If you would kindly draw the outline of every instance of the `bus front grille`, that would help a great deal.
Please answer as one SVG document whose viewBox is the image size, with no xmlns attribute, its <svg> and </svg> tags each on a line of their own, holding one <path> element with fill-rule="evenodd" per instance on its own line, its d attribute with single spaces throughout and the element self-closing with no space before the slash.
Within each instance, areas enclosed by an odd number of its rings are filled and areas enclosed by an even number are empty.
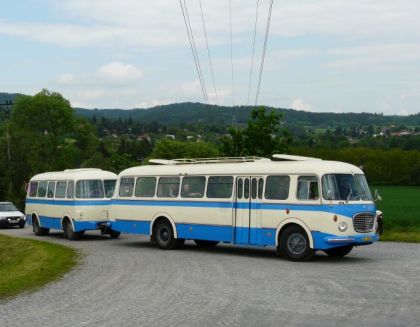
<svg viewBox="0 0 420 327">
<path fill-rule="evenodd" d="M 353 226 L 355 231 L 361 233 L 365 233 L 373 231 L 374 227 L 374 222 L 375 216 L 371 213 L 359 213 L 354 216 L 353 221 Z"/>
</svg>

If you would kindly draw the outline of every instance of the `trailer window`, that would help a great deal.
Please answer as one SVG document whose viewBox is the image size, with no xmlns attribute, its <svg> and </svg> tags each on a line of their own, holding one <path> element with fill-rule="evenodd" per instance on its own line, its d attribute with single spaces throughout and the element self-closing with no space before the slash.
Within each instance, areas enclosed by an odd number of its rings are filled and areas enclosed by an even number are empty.
<svg viewBox="0 0 420 327">
<path fill-rule="evenodd" d="M 46 181 L 42 181 L 40 182 L 39 183 L 39 184 L 37 192 L 37 197 L 38 197 L 42 198 L 46 196 L 47 188 L 47 183 Z"/>
<path fill-rule="evenodd" d="M 102 180 L 81 180 L 76 182 L 76 197 L 79 198 L 104 198 L 104 193 Z"/>
<path fill-rule="evenodd" d="M 65 198 L 66 193 L 67 183 L 66 181 L 59 181 L 58 183 L 57 181 L 56 192 L 55 197 L 58 198 Z"/>
<path fill-rule="evenodd" d="M 32 197 L 36 197 L 38 185 L 38 182 L 34 181 L 30 183 L 29 188 L 29 196 Z"/>
<path fill-rule="evenodd" d="M 115 189 L 116 184 L 116 180 L 104 180 L 103 183 L 104 185 L 105 195 L 107 198 L 111 198 L 113 196 Z"/>
</svg>

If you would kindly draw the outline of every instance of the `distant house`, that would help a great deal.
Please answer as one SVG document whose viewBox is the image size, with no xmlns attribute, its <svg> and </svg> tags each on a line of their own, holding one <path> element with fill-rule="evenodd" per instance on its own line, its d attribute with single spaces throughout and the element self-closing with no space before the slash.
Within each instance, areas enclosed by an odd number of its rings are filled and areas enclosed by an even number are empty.
<svg viewBox="0 0 420 327">
<path fill-rule="evenodd" d="M 151 143 L 152 139 L 148 133 L 145 133 L 137 136 L 137 140 L 140 141 Z"/>
<path fill-rule="evenodd" d="M 170 134 L 166 134 L 165 137 L 165 138 L 175 140 L 175 135 Z"/>
</svg>

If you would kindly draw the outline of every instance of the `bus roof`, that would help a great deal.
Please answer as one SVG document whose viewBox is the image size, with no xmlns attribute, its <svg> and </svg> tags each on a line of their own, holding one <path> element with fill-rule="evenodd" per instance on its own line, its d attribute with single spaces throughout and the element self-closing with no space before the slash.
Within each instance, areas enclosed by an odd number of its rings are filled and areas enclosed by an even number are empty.
<svg viewBox="0 0 420 327">
<path fill-rule="evenodd" d="M 117 175 L 114 173 L 95 168 L 84 168 L 80 169 L 69 169 L 62 171 L 53 172 L 49 172 L 38 174 L 32 177 L 31 180 L 76 180 L 85 179 L 89 180 L 94 179 L 116 179 Z"/>
<path fill-rule="evenodd" d="M 214 174 L 221 175 L 231 175 L 278 174 L 309 174 L 320 175 L 337 173 L 338 174 L 364 174 L 361 169 L 353 165 L 347 163 L 335 161 L 314 160 L 296 161 L 282 161 L 258 160 L 253 162 L 224 163 L 202 164 L 163 165 L 148 165 L 129 168 L 121 172 L 118 176 L 133 176 L 146 175 L 150 176 L 157 175 L 177 175 L 181 174 L 202 175 Z"/>
</svg>

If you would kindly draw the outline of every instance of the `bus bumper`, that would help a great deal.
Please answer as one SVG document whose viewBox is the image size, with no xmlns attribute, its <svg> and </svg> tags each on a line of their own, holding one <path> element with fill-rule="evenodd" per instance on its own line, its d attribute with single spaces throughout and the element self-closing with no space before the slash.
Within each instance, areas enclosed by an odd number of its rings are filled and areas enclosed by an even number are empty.
<svg viewBox="0 0 420 327">
<path fill-rule="evenodd" d="M 379 236 L 375 232 L 361 235 L 352 235 L 340 236 L 322 233 L 320 232 L 313 232 L 314 245 L 314 249 L 319 250 L 323 250 L 336 247 L 345 246 L 358 246 L 371 244 L 379 240 Z"/>
</svg>

